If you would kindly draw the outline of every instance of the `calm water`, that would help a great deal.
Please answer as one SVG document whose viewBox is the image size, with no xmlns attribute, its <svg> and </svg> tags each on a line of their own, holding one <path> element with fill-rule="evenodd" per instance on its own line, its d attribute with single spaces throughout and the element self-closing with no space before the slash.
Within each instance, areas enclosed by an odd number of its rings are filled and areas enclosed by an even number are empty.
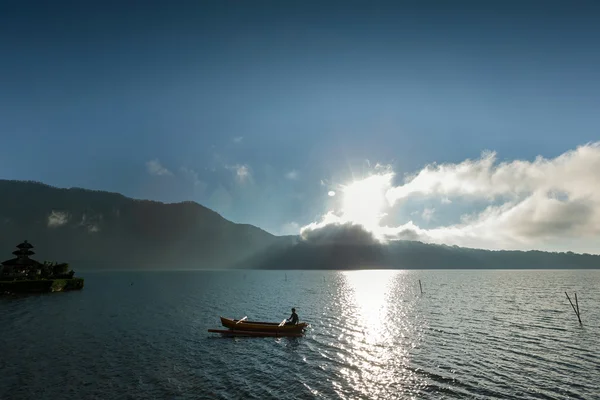
<svg viewBox="0 0 600 400">
<path fill-rule="evenodd" d="M 0 299 L 0 399 L 209 399 L 383 398 L 499 398 L 530 399 L 600 398 L 600 270 L 594 271 L 278 271 L 87 273 L 84 291 L 13 299 Z M 207 333 L 207 328 L 219 328 L 219 315 L 276 321 L 287 318 L 293 305 L 302 319 L 312 324 L 305 338 L 225 338 Z M 563 291 L 577 291 L 584 327 L 580 327 Z M 422 279 L 424 294 L 419 294 L 418 279 Z"/>
</svg>

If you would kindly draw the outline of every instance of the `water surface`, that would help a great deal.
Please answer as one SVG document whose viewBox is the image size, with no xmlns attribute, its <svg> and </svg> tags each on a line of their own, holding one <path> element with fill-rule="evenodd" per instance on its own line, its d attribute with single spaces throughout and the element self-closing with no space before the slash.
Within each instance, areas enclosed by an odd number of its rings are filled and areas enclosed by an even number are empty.
<svg viewBox="0 0 600 400">
<path fill-rule="evenodd" d="M 119 272 L 87 273 L 84 291 L 0 299 L 0 399 L 202 399 L 288 399 L 305 398 L 378 399 L 414 398 L 583 399 L 600 398 L 600 271 L 436 271 L 285 271 Z M 207 328 L 219 328 L 219 315 L 257 320 L 279 321 L 289 316 L 292 305 L 311 326 L 304 338 L 225 338 L 207 333 Z M 563 291 L 577 291 L 584 325 L 580 327 Z M 422 280 L 424 293 L 419 293 L 418 279 Z"/>
</svg>

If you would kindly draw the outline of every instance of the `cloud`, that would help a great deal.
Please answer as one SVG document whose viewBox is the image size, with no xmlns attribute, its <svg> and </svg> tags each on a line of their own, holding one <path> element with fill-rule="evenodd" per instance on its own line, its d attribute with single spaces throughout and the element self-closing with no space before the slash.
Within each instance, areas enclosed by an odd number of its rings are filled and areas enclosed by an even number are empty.
<svg viewBox="0 0 600 400">
<path fill-rule="evenodd" d="M 47 220 L 47 226 L 52 228 L 61 226 L 67 223 L 69 219 L 69 217 L 68 213 L 64 212 L 56 211 L 52 210 Z"/>
<path fill-rule="evenodd" d="M 156 159 L 146 162 L 146 166 L 147 170 L 150 175 L 161 176 L 173 176 L 172 172 L 163 166 L 161 164 L 158 160 L 159 159 Z"/>
<path fill-rule="evenodd" d="M 562 239 L 598 236 L 600 232 L 595 223 L 590 223 L 590 218 L 598 222 L 598 217 L 594 215 L 594 206 L 585 202 L 568 202 L 536 195 L 519 202 L 508 202 L 498 206 L 490 206 L 480 213 L 464 216 L 462 223 L 430 229 L 421 229 L 411 221 L 398 227 L 382 227 L 383 236 L 387 239 L 407 239 L 442 244 L 493 249 L 502 249 L 509 248 L 520 249 L 543 248 L 547 250 L 559 250 L 556 246 Z"/>
<path fill-rule="evenodd" d="M 89 216 L 85 213 L 81 216 L 81 221 L 79 222 L 79 226 L 85 227 L 89 233 L 95 233 L 100 231 L 100 226 L 97 224 L 103 220 L 103 214 L 98 214 Z"/>
<path fill-rule="evenodd" d="M 293 180 L 297 180 L 299 175 L 297 170 L 291 170 L 285 174 L 286 179 Z"/>
<path fill-rule="evenodd" d="M 244 139 L 243 136 L 237 136 L 232 139 L 233 142 L 237 144 L 240 144 L 243 140 Z"/>
<path fill-rule="evenodd" d="M 230 166 L 226 166 L 226 168 L 232 171 L 234 171 L 236 178 L 239 182 L 243 183 L 250 180 L 251 178 L 251 174 L 249 166 L 244 164 L 242 165 L 238 164 L 236 165 Z"/>
<path fill-rule="evenodd" d="M 479 159 L 445 164 L 431 164 L 413 174 L 406 177 L 401 185 L 394 186 L 391 179 L 385 191 L 388 208 L 397 210 L 415 201 L 426 199 L 431 200 L 437 198 L 451 210 L 462 204 L 483 203 L 485 207 L 460 216 L 460 222 L 424 229 L 410 221 L 397 226 L 382 226 L 380 218 L 376 226 L 366 226 L 378 240 L 408 239 L 434 243 L 493 249 L 540 249 L 566 252 L 575 243 L 580 250 L 598 254 L 598 247 L 592 243 L 600 239 L 600 142 L 583 145 L 550 159 L 539 156 L 532 161 L 518 160 L 499 162 L 495 152 L 484 152 Z M 323 229 L 326 225 L 353 222 L 341 211 L 327 213 L 320 222 L 307 225 L 304 229 Z M 424 220 L 431 221 L 436 209 L 425 209 L 421 215 Z M 373 175 L 384 174 L 376 171 Z"/>
<path fill-rule="evenodd" d="M 320 245 L 331 244 L 360 245 L 370 245 L 378 243 L 372 232 L 368 231 L 361 225 L 349 222 L 345 223 L 331 223 L 317 228 L 307 227 L 303 228 L 301 232 L 301 236 L 304 241 L 311 244 L 316 244 Z"/>
<path fill-rule="evenodd" d="M 392 204 L 413 195 L 467 196 L 490 199 L 501 195 L 515 197 L 530 194 L 536 191 L 545 191 L 556 190 L 579 194 L 589 193 L 595 196 L 600 195 L 594 188 L 585 187 L 590 183 L 598 184 L 600 176 L 592 171 L 600 171 L 600 142 L 579 147 L 575 150 L 569 151 L 553 159 L 538 157 L 532 162 L 519 160 L 509 162 L 497 163 L 495 152 L 484 152 L 479 160 L 466 160 L 458 164 L 429 165 L 419 172 L 407 178 L 405 184 L 391 189 L 386 196 Z"/>
<path fill-rule="evenodd" d="M 433 219 L 433 216 L 435 212 L 435 208 L 425 208 L 422 213 L 421 215 L 423 219 L 424 220 L 429 222 L 430 221 Z"/>
</svg>

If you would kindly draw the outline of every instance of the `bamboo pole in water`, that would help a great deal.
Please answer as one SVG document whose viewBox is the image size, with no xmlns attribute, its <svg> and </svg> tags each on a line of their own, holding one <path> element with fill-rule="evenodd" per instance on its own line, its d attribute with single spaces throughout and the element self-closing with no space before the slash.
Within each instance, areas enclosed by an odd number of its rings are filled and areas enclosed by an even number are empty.
<svg viewBox="0 0 600 400">
<path fill-rule="evenodd" d="M 420 291 L 422 295 L 423 293 L 421 281 L 420 279 L 419 281 Z"/>
<path fill-rule="evenodd" d="M 578 303 L 577 293 L 575 293 L 576 306 L 577 310 L 577 315 L 580 323 L 581 323 L 580 316 L 580 312 L 579 308 Z"/>
<path fill-rule="evenodd" d="M 579 323 L 582 324 L 580 317 L 578 306 L 578 303 L 577 305 L 577 309 L 575 306 L 572 302 L 567 292 L 565 292 L 566 296 L 568 299 L 574 311 L 578 318 Z M 577 301 L 577 296 L 575 292 L 576 303 Z"/>
</svg>

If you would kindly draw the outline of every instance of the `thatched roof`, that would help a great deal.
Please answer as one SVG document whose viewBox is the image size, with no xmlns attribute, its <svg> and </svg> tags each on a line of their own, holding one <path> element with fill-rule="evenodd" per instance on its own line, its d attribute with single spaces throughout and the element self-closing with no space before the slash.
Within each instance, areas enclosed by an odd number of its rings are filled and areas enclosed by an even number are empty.
<svg viewBox="0 0 600 400">
<path fill-rule="evenodd" d="M 24 256 L 22 255 L 28 256 L 33 255 L 36 253 L 30 250 L 24 249 L 20 249 L 22 250 L 17 250 L 12 252 L 12 254 L 19 256 Z"/>
<path fill-rule="evenodd" d="M 4 266 L 40 266 L 44 265 L 35 260 L 27 258 L 21 258 L 17 257 L 17 258 L 10 259 L 0 263 Z"/>
</svg>

